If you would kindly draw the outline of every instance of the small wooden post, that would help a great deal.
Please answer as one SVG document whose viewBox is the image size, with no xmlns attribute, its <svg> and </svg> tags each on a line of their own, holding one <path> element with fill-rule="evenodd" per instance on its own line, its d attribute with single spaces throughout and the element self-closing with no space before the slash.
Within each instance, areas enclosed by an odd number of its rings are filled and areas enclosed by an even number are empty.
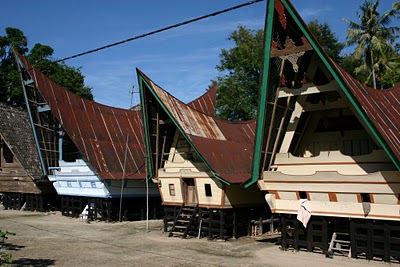
<svg viewBox="0 0 400 267">
<path fill-rule="evenodd" d="M 372 222 L 369 221 L 367 224 L 367 260 L 372 260 L 373 258 L 373 226 Z"/>
<path fill-rule="evenodd" d="M 307 250 L 308 252 L 312 252 L 313 250 L 313 223 L 310 221 L 305 229 L 307 238 Z"/>
<path fill-rule="evenodd" d="M 76 216 L 80 216 L 78 215 L 83 211 L 82 198 L 80 198 L 79 201 L 79 210 L 76 214 Z"/>
<path fill-rule="evenodd" d="M 225 224 L 224 215 L 224 211 L 222 208 L 220 211 L 220 227 L 219 231 L 220 229 L 219 237 L 220 239 L 224 239 L 224 232 Z"/>
<path fill-rule="evenodd" d="M 274 217 L 275 216 L 271 215 L 270 220 L 270 232 L 273 233 L 274 231 Z"/>
<path fill-rule="evenodd" d="M 213 222 L 213 214 L 212 209 L 209 209 L 209 222 L 208 229 L 209 227 L 208 232 L 208 239 L 210 240 L 212 239 L 212 235 L 213 227 L 212 228 Z"/>
<path fill-rule="evenodd" d="M 297 251 L 299 250 L 299 224 L 297 219 L 295 218 L 293 219 L 294 225 L 294 235 L 293 233 L 294 241 L 294 250 Z"/>
<path fill-rule="evenodd" d="M 237 220 L 236 211 L 237 210 L 233 209 L 233 227 L 232 234 L 233 238 L 236 238 L 237 236 Z"/>
<path fill-rule="evenodd" d="M 286 219 L 285 215 L 282 215 L 281 218 L 281 245 L 283 250 L 287 250 L 287 232 L 286 223 Z"/>
<path fill-rule="evenodd" d="M 164 206 L 164 221 L 163 219 L 164 225 L 164 233 L 165 233 L 169 230 L 167 229 L 168 223 L 168 210 L 167 206 Z"/>
<path fill-rule="evenodd" d="M 391 238 L 390 233 L 391 227 L 389 224 L 385 223 L 384 226 L 384 262 L 390 262 L 391 246 Z"/>
<path fill-rule="evenodd" d="M 328 250 L 328 223 L 325 217 L 323 215 L 322 220 L 322 247 L 323 253 L 326 253 Z"/>
<path fill-rule="evenodd" d="M 350 221 L 350 240 L 351 254 L 351 258 L 356 258 L 357 256 L 357 249 L 356 230 L 356 226 L 354 220 Z"/>
</svg>

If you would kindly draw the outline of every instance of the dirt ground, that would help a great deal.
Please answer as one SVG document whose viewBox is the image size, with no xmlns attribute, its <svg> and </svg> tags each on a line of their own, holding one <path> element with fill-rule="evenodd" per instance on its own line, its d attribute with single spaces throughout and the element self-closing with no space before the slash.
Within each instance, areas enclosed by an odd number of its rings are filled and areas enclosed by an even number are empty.
<svg viewBox="0 0 400 267">
<path fill-rule="evenodd" d="M 13 266 L 97 266 L 240 266 L 279 266 L 283 267 L 290 266 L 339 266 L 343 267 L 366 266 L 386 266 L 383 262 L 373 261 L 369 262 L 362 259 L 351 259 L 341 256 L 335 256 L 331 259 L 317 253 L 282 251 L 274 243 L 260 242 L 248 237 L 225 241 L 209 241 L 205 239 L 189 238 L 191 239 L 170 238 L 162 232 L 162 220 L 149 220 L 149 231 L 146 232 L 146 221 L 116 223 L 94 222 L 87 223 L 79 219 L 64 217 L 57 213 L 47 213 L 5 210 L 0 210 L 0 230 L 14 232 L 17 236 L 12 236 L 6 241 L 8 252 L 13 255 Z"/>
</svg>

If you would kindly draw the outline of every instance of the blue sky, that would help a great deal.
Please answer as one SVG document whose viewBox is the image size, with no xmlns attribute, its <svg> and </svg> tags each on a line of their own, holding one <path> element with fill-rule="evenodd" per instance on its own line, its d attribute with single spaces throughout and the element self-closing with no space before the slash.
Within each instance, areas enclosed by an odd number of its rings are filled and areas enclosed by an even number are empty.
<svg viewBox="0 0 400 267">
<path fill-rule="evenodd" d="M 134 91 L 138 91 L 136 72 L 136 67 L 140 69 L 159 85 L 184 102 L 188 102 L 200 96 L 208 87 L 210 83 L 219 73 L 214 68 L 219 62 L 220 49 L 232 47 L 232 43 L 227 40 L 228 36 L 240 24 L 252 29 L 262 29 L 264 25 L 266 0 L 249 6 L 161 33 L 84 56 L 66 61 L 69 66 L 81 67 L 87 85 L 92 87 L 95 101 L 107 105 L 124 108 L 128 108 L 131 101 L 129 92 L 134 85 Z M 28 38 L 30 49 L 36 42 L 51 46 L 55 51 L 53 58 L 58 59 L 66 57 L 194 18 L 246 2 L 247 0 L 173 0 L 166 1 L 158 0 L 135 1 L 123 0 L 72 0 L 66 1 L 37 0 L 33 1 L 5 1 L 1 4 L 0 35 L 5 35 L 5 27 L 20 28 Z M 357 21 L 356 13 L 363 0 L 307 0 L 292 0 L 292 3 L 306 22 L 318 18 L 320 22 L 327 22 L 340 40 L 344 42 L 347 26 L 341 18 Z M 381 0 L 379 11 L 382 13 L 390 9 L 394 0 Z M 133 103 L 138 102 L 139 98 L 138 94 L 133 94 Z"/>
</svg>

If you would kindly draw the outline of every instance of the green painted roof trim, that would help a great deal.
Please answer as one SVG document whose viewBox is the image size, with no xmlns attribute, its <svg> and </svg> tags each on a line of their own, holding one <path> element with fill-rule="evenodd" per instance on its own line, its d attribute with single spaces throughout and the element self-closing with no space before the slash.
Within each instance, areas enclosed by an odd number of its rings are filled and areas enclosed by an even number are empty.
<svg viewBox="0 0 400 267">
<path fill-rule="evenodd" d="M 29 104 L 28 96 L 26 90 L 26 86 L 33 83 L 32 77 L 31 76 L 24 65 L 18 57 L 14 49 L 12 49 L 15 60 L 16 60 L 19 74 L 23 91 L 24 99 L 27 110 L 29 120 L 33 135 L 35 143 L 35 146 L 37 150 L 40 162 L 44 177 L 47 177 L 48 174 L 47 169 L 45 164 L 37 135 L 35 128 L 35 123 L 34 125 L 32 113 Z M 25 83 L 22 73 L 23 70 L 26 70 L 26 72 L 29 77 L 29 81 L 32 81 L 32 83 Z M 35 83 L 34 86 L 35 90 L 37 90 L 36 85 Z"/>
<path fill-rule="evenodd" d="M 141 105 L 142 110 L 143 122 L 145 134 L 144 133 L 145 138 L 146 148 L 146 159 L 147 165 L 148 175 L 147 179 L 151 179 L 152 176 L 153 178 L 153 171 L 151 161 L 151 157 L 148 155 L 151 155 L 150 146 L 149 136 L 149 132 L 147 120 L 147 111 L 145 107 L 144 94 L 144 88 L 142 88 L 142 84 L 143 82 L 147 84 L 146 82 L 141 75 L 138 75 L 138 79 L 140 91 Z"/>
<path fill-rule="evenodd" d="M 263 78 L 261 87 L 259 109 L 257 121 L 256 136 L 253 163 L 252 176 L 250 180 L 245 183 L 246 188 L 255 183 L 260 177 L 259 169 L 261 157 L 262 143 L 264 132 L 265 108 L 266 97 L 268 88 L 270 61 L 269 58 L 271 46 L 274 10 L 275 1 L 270 0 L 268 3 L 268 7 L 264 53 Z M 400 162 L 394 154 L 383 138 L 353 95 L 352 94 L 342 78 L 323 52 L 308 30 L 303 24 L 297 13 L 293 9 L 287 0 L 280 0 L 286 9 L 309 41 L 311 45 L 329 70 L 353 106 L 379 143 L 400 171 Z"/>
<path fill-rule="evenodd" d="M 303 33 L 310 42 L 313 48 L 317 53 L 336 80 L 343 91 L 351 103 L 363 120 L 369 129 L 382 147 L 389 156 L 398 169 L 400 170 L 400 162 L 394 154 L 381 135 L 369 118 L 359 103 L 352 94 L 340 75 L 337 72 L 336 68 L 333 67 L 331 62 L 321 50 L 321 49 L 308 30 L 306 26 L 305 28 L 301 20 L 300 20 L 297 14 L 288 3 L 287 0 L 281 0 L 282 3 L 288 11 L 292 16 L 296 23 L 300 28 Z"/>
<path fill-rule="evenodd" d="M 191 141 L 172 115 L 162 102 L 158 96 L 152 89 L 142 76 L 138 74 L 139 78 L 139 80 L 145 83 L 152 94 L 156 99 L 163 109 L 174 123 L 175 125 L 186 140 L 195 151 L 197 155 L 201 158 L 206 165 L 207 166 L 214 177 L 222 182 L 227 185 L 230 185 L 230 183 L 222 178 L 213 170 L 209 164 L 200 153 Z M 146 144 L 149 155 L 150 155 L 150 147 L 147 135 L 148 131 L 147 121 L 144 122 L 147 124 L 144 124 L 146 133 Z M 144 89 L 140 88 L 141 90 L 141 95 L 144 94 Z M 144 111 L 144 102 L 143 100 L 141 105 L 142 105 Z M 139 86 L 141 87 L 141 83 L 139 83 L 140 85 Z M 144 115 L 145 119 L 147 116 Z"/>
<path fill-rule="evenodd" d="M 256 136 L 254 149 L 253 162 L 252 175 L 249 181 L 244 184 L 245 188 L 247 188 L 256 182 L 259 178 L 260 173 L 259 172 L 261 156 L 262 144 L 264 128 L 264 124 L 266 108 L 266 98 L 268 87 L 269 80 L 270 58 L 270 53 L 271 49 L 273 24 L 274 11 L 274 7 L 275 1 L 268 1 L 267 13 L 266 30 L 265 36 L 263 71 L 262 76 L 263 74 L 262 82 L 260 90 L 260 99 L 258 111 L 256 130 Z"/>
</svg>

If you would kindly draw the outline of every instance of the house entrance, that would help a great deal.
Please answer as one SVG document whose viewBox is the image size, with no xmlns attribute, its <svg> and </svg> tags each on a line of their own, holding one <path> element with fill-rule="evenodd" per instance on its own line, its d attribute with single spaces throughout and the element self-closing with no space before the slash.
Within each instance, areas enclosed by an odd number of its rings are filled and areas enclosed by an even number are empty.
<svg viewBox="0 0 400 267">
<path fill-rule="evenodd" d="M 198 201 L 196 188 L 195 183 L 193 178 L 183 178 L 183 187 L 184 193 L 183 191 L 184 201 L 185 205 L 190 206 L 194 206 L 198 204 Z"/>
</svg>

